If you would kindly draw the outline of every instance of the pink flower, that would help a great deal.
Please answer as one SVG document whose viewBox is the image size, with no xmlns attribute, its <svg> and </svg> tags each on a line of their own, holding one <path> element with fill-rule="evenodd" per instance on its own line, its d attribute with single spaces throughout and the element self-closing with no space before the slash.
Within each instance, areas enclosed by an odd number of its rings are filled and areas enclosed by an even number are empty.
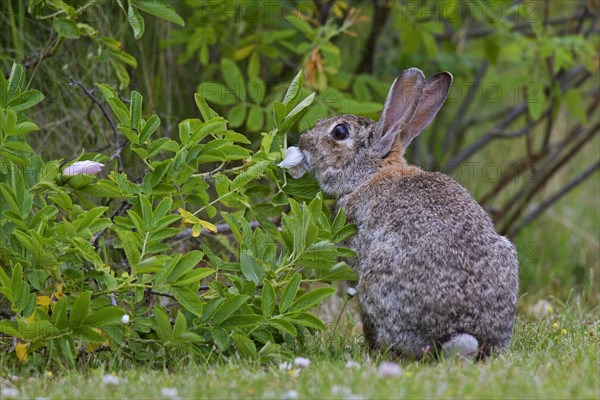
<svg viewBox="0 0 600 400">
<path fill-rule="evenodd" d="M 101 171 L 104 166 L 104 164 L 92 161 L 87 160 L 83 161 L 76 162 L 66 167 L 63 171 L 63 175 L 67 176 L 82 175 L 94 175 Z"/>
</svg>

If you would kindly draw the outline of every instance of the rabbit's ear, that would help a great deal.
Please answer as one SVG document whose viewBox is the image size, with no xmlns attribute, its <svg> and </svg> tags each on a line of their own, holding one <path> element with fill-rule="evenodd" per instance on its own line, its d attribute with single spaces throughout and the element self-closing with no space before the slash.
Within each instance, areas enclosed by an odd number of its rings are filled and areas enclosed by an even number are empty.
<svg viewBox="0 0 600 400">
<path fill-rule="evenodd" d="M 386 156 L 391 150 L 396 142 L 399 133 L 401 133 L 410 121 L 414 114 L 424 86 L 425 78 L 423 72 L 416 68 L 410 68 L 402 72 L 395 80 L 391 87 L 383 109 L 381 117 L 375 128 L 374 132 L 373 150 L 382 158 Z"/>
<path fill-rule="evenodd" d="M 449 72 L 442 72 L 432 76 L 425 81 L 421 96 L 415 111 L 410 120 L 401 134 L 402 143 L 402 147 L 406 148 L 412 140 L 417 136 L 429 125 L 440 109 L 447 97 L 453 77 Z"/>
</svg>

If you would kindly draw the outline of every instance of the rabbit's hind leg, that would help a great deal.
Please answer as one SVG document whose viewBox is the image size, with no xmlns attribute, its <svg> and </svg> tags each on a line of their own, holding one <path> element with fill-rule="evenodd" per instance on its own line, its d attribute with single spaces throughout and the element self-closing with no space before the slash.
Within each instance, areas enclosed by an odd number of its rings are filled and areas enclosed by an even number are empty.
<svg viewBox="0 0 600 400">
<path fill-rule="evenodd" d="M 471 359 L 477 356 L 479 352 L 479 341 L 473 336 L 467 333 L 460 333 L 452 335 L 449 340 L 442 344 L 442 355 L 446 358 L 452 358 L 457 357 L 465 359 Z"/>
</svg>

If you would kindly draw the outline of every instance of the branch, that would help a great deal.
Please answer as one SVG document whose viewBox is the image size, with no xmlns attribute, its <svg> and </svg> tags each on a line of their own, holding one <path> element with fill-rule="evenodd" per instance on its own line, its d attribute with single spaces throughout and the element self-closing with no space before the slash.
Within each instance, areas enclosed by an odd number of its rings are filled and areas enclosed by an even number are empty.
<svg viewBox="0 0 600 400">
<path fill-rule="evenodd" d="M 376 48 L 377 40 L 380 36 L 380 34 L 385 25 L 388 18 L 391 13 L 389 10 L 386 10 L 386 1 L 377 1 L 377 0 L 372 3 L 374 8 L 372 21 L 372 28 L 364 48 L 360 63 L 358 64 L 357 73 L 366 73 L 371 74 L 373 69 L 374 55 Z"/>
<path fill-rule="evenodd" d="M 509 234 L 512 238 L 517 235 L 523 227 L 530 223 L 539 216 L 549 207 L 556 202 L 563 196 L 582 183 L 593 174 L 596 170 L 600 169 L 600 161 L 597 162 L 584 171 L 584 172 L 575 178 L 560 190 L 542 202 L 533 210 L 526 215 L 521 223 L 510 230 Z"/>
<path fill-rule="evenodd" d="M 105 106 L 94 94 L 92 89 L 88 89 L 81 81 L 70 79 L 69 87 L 76 86 L 80 87 L 84 92 L 100 109 L 104 117 L 108 122 L 113 132 L 114 136 L 114 146 L 115 150 L 111 156 L 111 160 L 116 159 L 118 163 L 120 172 L 123 168 L 120 156 L 124 145 L 119 142 L 119 133 L 117 128 L 109 113 Z"/>
<path fill-rule="evenodd" d="M 459 130 L 472 102 L 472 99 L 470 95 L 466 95 L 458 111 L 443 140 L 442 144 L 442 148 L 446 151 L 449 145 L 453 140 Z M 485 74 L 487 70 L 488 66 L 488 61 L 484 59 L 481 63 L 475 78 L 473 82 L 473 87 L 477 87 L 479 83 Z"/>
<path fill-rule="evenodd" d="M 528 111 L 528 103 L 522 103 L 512 108 L 507 116 L 496 124 L 490 131 L 479 138 L 468 146 L 460 153 L 456 155 L 448 162 L 443 166 L 442 171 L 448 173 L 454 170 L 458 165 L 466 160 L 494 139 L 499 138 L 516 137 L 521 136 L 527 132 L 522 129 L 518 131 L 505 133 L 504 130 Z M 561 94 L 573 87 L 577 87 L 590 77 L 590 73 L 586 71 L 584 65 L 579 65 L 564 73 L 559 80 L 559 84 L 561 88 Z M 541 121 L 552 110 L 548 106 L 543 115 L 537 121 L 533 121 L 527 125 L 531 128 Z M 577 80 L 575 79 L 579 74 L 583 74 Z M 545 89 L 549 92 L 549 87 Z"/>
<path fill-rule="evenodd" d="M 532 198 L 558 170 L 571 160 L 576 153 L 583 148 L 584 144 L 600 131 L 600 122 L 598 122 L 592 127 L 591 127 L 581 140 L 574 145 L 570 150 L 549 169 L 547 173 L 540 178 L 533 187 L 526 195 L 523 201 L 519 205 L 515 211 L 500 230 L 503 234 L 509 231 L 511 226 L 515 223 L 528 203 Z M 524 193 L 524 186 L 517 194 L 513 196 L 501 213 L 502 214 L 506 214 Z"/>
<path fill-rule="evenodd" d="M 556 144 L 546 148 L 546 152 L 531 155 L 520 159 L 511 163 L 508 168 L 509 173 L 503 176 L 502 178 L 494 187 L 481 197 L 479 203 L 484 206 L 506 188 L 512 179 L 521 175 L 532 168 L 540 160 L 545 159 L 546 165 L 548 165 L 555 160 L 568 145 L 573 140 L 582 132 L 583 128 L 582 124 L 576 124 L 565 137 Z M 591 118 L 597 107 L 600 100 L 600 96 L 596 95 L 595 99 L 589 107 L 586 114 L 587 118 Z M 515 199 L 522 195 L 523 188 L 517 194 Z"/>
<path fill-rule="evenodd" d="M 583 21 L 591 16 L 593 16 L 587 12 L 585 5 L 582 10 L 568 17 L 560 17 L 549 19 L 545 21 L 546 26 L 555 26 L 568 24 L 574 21 Z M 493 28 L 475 27 L 461 34 L 461 37 L 470 38 L 481 38 L 497 32 L 497 29 Z M 534 36 L 533 29 L 533 23 L 528 22 L 514 24 L 509 30 L 511 32 L 519 32 L 526 36 Z M 446 40 L 451 38 L 458 33 L 452 30 L 450 30 L 444 33 L 435 35 L 436 41 Z"/>
</svg>

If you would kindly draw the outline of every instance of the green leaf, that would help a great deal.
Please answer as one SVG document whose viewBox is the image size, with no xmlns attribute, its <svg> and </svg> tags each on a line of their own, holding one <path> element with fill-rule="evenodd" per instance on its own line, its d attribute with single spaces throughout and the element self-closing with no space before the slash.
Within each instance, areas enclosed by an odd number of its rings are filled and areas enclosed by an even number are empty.
<svg viewBox="0 0 600 400">
<path fill-rule="evenodd" d="M 245 334 L 237 332 L 232 335 L 232 338 L 238 349 L 242 354 L 253 359 L 257 359 L 258 355 L 256 347 L 253 341 Z"/>
<path fill-rule="evenodd" d="M 299 95 L 301 88 L 303 84 L 303 73 L 301 69 L 294 78 L 292 82 L 288 88 L 284 96 L 283 103 L 286 106 L 293 103 Z"/>
<path fill-rule="evenodd" d="M 578 121 L 584 124 L 587 122 L 587 117 L 585 112 L 585 108 L 582 106 L 581 95 L 579 90 L 575 89 L 571 89 L 565 93 L 563 99 L 570 113 L 576 117 Z"/>
<path fill-rule="evenodd" d="M 277 329 L 282 332 L 289 334 L 293 336 L 297 336 L 297 331 L 293 324 L 286 319 L 287 318 L 276 317 L 269 320 L 269 324 Z"/>
<path fill-rule="evenodd" d="M 186 310 L 199 317 L 201 317 L 203 313 L 204 308 L 204 304 L 198 295 L 198 294 L 187 288 L 181 287 L 177 287 L 171 286 L 171 292 L 175 298 Z"/>
<path fill-rule="evenodd" d="M 219 324 L 230 317 L 232 315 L 248 300 L 249 296 L 245 295 L 236 295 L 226 300 L 218 307 L 216 309 L 212 316 L 212 320 L 214 324 Z"/>
<path fill-rule="evenodd" d="M 200 97 L 208 101 L 220 105 L 232 105 L 237 104 L 239 100 L 237 98 L 233 91 L 229 89 L 224 85 L 220 83 L 214 82 L 203 82 L 198 86 L 197 91 Z"/>
<path fill-rule="evenodd" d="M 75 301 L 70 313 L 69 326 L 73 328 L 77 327 L 83 324 L 90 312 L 91 295 L 91 291 L 87 291 L 82 293 L 81 293 Z"/>
<path fill-rule="evenodd" d="M 241 126 L 246 118 L 247 110 L 247 106 L 244 104 L 238 104 L 231 109 L 227 115 L 227 119 L 231 127 L 237 127 Z"/>
<path fill-rule="evenodd" d="M 232 91 L 238 96 L 240 100 L 245 101 L 246 99 L 246 84 L 244 79 L 240 70 L 235 62 L 227 58 L 222 58 L 220 66 L 222 75 L 228 88 Z"/>
<path fill-rule="evenodd" d="M 287 318 L 297 324 L 305 326 L 313 329 L 320 330 L 324 330 L 326 327 L 324 323 L 317 317 L 310 313 L 306 312 L 300 312 L 302 313 L 292 314 L 288 315 Z"/>
<path fill-rule="evenodd" d="M 191 270 L 203 259 L 204 253 L 198 250 L 194 250 L 184 255 L 170 272 L 167 277 L 167 281 L 171 283 L 176 282 L 180 276 L 187 272 Z"/>
<path fill-rule="evenodd" d="M 233 328 L 248 327 L 255 327 L 267 323 L 266 318 L 261 315 L 253 314 L 239 314 L 241 315 L 236 315 L 229 318 L 222 323 L 221 327 L 229 329 Z"/>
<path fill-rule="evenodd" d="M 92 328 L 88 326 L 81 326 L 74 329 L 73 332 L 75 337 L 89 343 L 101 343 L 105 341 L 104 336 Z"/>
<path fill-rule="evenodd" d="M 240 262 L 242 274 L 249 280 L 253 282 L 258 285 L 264 278 L 266 274 L 259 260 L 253 255 L 251 251 L 245 250 L 240 253 Z"/>
<path fill-rule="evenodd" d="M 281 296 L 279 308 L 282 313 L 288 310 L 294 299 L 298 290 L 302 276 L 298 273 L 294 273 L 292 277 L 285 288 Z"/>
<path fill-rule="evenodd" d="M 265 317 L 270 318 L 274 310 L 275 304 L 275 300 L 276 296 L 274 288 L 268 280 L 265 280 L 263 284 L 261 304 L 262 313 Z"/>
<path fill-rule="evenodd" d="M 147 13 L 155 16 L 172 22 L 181 26 L 185 26 L 185 23 L 181 17 L 177 13 L 173 7 L 164 0 L 130 0 L 130 4 L 134 6 Z"/>
<path fill-rule="evenodd" d="M 40 91 L 36 90 L 27 90 L 14 97 L 8 104 L 11 109 L 16 112 L 23 111 L 32 107 L 42 101 L 45 97 Z M 27 123 L 35 125 L 31 122 Z"/>
<path fill-rule="evenodd" d="M 263 109 L 258 106 L 255 105 L 251 106 L 247 121 L 247 126 L 248 130 L 252 132 L 256 132 L 260 130 L 263 126 L 264 122 L 264 114 Z"/>
<path fill-rule="evenodd" d="M 160 118 L 156 115 L 151 115 L 145 123 L 143 128 L 140 133 L 139 138 L 140 143 L 144 143 L 159 127 L 161 122 Z"/>
<path fill-rule="evenodd" d="M 153 310 L 154 318 L 154 327 L 156 332 L 160 339 L 166 342 L 170 340 L 172 336 L 171 325 L 169 317 L 167 313 L 159 306 L 154 306 Z"/>
<path fill-rule="evenodd" d="M 115 324 L 120 323 L 123 316 L 127 314 L 124 310 L 118 307 L 108 306 L 91 312 L 87 317 L 85 321 L 85 325 L 89 325 L 93 327 L 98 327 L 102 326 Z"/>
<path fill-rule="evenodd" d="M 53 25 L 54 29 L 59 35 L 68 39 L 78 39 L 80 35 L 79 29 L 76 23 L 66 18 L 57 18 L 53 20 Z"/>
<path fill-rule="evenodd" d="M 205 122 L 211 119 L 219 117 L 219 116 L 215 111 L 210 108 L 204 99 L 200 94 L 197 93 L 193 95 L 197 106 Z"/>
<path fill-rule="evenodd" d="M 357 229 L 356 225 L 352 224 L 348 225 L 346 225 L 336 231 L 333 236 L 331 240 L 334 243 L 338 243 L 356 234 L 357 230 Z"/>
<path fill-rule="evenodd" d="M 145 23 L 143 18 L 139 12 L 128 3 L 127 18 L 129 23 L 134 33 L 135 39 L 139 39 L 143 36 L 145 29 Z"/>
<path fill-rule="evenodd" d="M 22 81 L 24 74 L 24 70 L 22 64 L 13 63 L 10 74 L 9 78 L 7 81 L 7 99 L 12 99 L 18 90 Z M 6 99 L 2 99 L 3 101 Z"/>
<path fill-rule="evenodd" d="M 56 335 L 59 331 L 51 322 L 47 320 L 43 320 L 35 321 L 31 323 L 23 320 L 17 320 L 17 327 L 18 335 L 17 337 L 23 340 L 36 341 Z"/>
<path fill-rule="evenodd" d="M 187 330 L 187 322 L 185 317 L 181 311 L 182 310 L 178 310 L 174 326 L 173 327 L 173 338 L 177 338 L 183 335 Z"/>
<path fill-rule="evenodd" d="M 298 298 L 291 306 L 290 311 L 302 311 L 307 309 L 317 304 L 322 301 L 336 292 L 335 288 L 322 287 L 314 289 Z"/>
<path fill-rule="evenodd" d="M 258 179 L 268 166 L 269 166 L 270 162 L 268 161 L 261 161 L 248 168 L 243 172 L 236 176 L 235 178 L 231 183 L 230 190 L 235 190 L 243 187 L 250 182 L 254 180 Z"/>
<path fill-rule="evenodd" d="M 142 104 L 143 100 L 142 95 L 135 90 L 131 92 L 130 114 L 130 127 L 135 130 L 139 128 L 141 119 L 142 108 Z"/>
</svg>

